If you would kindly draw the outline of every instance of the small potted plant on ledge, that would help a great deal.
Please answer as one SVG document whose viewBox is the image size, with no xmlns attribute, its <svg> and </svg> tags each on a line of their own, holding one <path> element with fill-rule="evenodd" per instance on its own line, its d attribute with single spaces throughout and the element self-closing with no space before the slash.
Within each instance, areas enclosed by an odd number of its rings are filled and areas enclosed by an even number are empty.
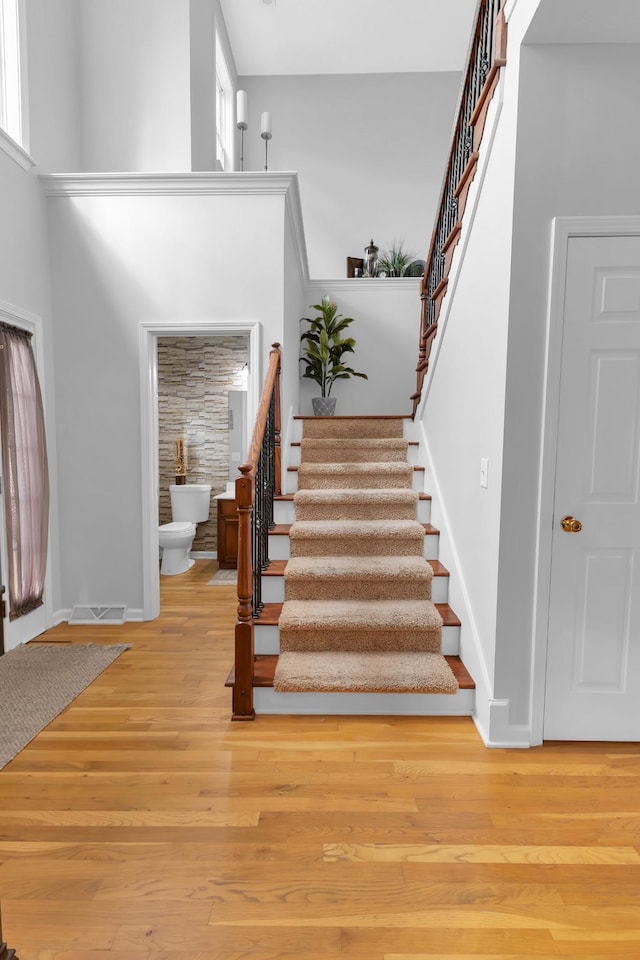
<svg viewBox="0 0 640 960">
<path fill-rule="evenodd" d="M 335 412 L 336 399 L 330 396 L 334 382 L 338 379 L 348 379 L 353 376 L 368 380 L 367 374 L 358 372 L 343 363 L 344 356 L 354 352 L 355 340 L 351 337 L 342 337 L 343 332 L 354 320 L 337 313 L 337 305 L 331 301 L 329 296 L 323 296 L 321 304 L 312 305 L 319 315 L 311 318 L 302 317 L 311 326 L 301 334 L 302 352 L 300 360 L 305 366 L 302 376 L 316 382 L 320 386 L 321 396 L 312 399 L 314 414 L 318 416 L 332 416 Z"/>
<path fill-rule="evenodd" d="M 398 277 L 419 277 L 424 271 L 424 261 L 415 259 L 414 254 L 406 251 L 402 242 L 394 243 L 390 250 L 383 253 L 378 259 L 378 276 L 393 278 Z"/>
</svg>

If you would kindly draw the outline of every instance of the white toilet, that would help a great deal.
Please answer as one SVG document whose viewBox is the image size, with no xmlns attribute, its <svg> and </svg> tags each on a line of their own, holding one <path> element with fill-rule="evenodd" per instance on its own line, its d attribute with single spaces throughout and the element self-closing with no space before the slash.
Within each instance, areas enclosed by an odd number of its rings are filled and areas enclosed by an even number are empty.
<svg viewBox="0 0 640 960">
<path fill-rule="evenodd" d="M 160 573 L 164 575 L 174 575 L 186 572 L 196 562 L 189 557 L 196 530 L 196 524 L 205 521 L 209 518 L 210 506 L 211 485 L 203 484 L 171 484 L 169 488 L 171 501 L 172 522 L 159 526 L 159 545 L 162 549 L 162 560 Z"/>
</svg>

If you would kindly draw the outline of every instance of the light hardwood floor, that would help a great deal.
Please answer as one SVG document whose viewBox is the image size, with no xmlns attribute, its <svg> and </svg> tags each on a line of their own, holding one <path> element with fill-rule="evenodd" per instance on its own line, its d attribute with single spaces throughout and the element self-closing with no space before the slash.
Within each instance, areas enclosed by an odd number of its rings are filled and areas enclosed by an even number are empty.
<svg viewBox="0 0 640 960">
<path fill-rule="evenodd" d="M 588 960 L 640 958 L 640 745 L 552 743 L 529 751 L 486 750 L 468 718 L 260 718 L 254 723 L 230 723 L 230 691 L 223 686 L 231 663 L 235 604 L 233 587 L 207 586 L 216 562 L 200 561 L 187 575 L 162 579 L 162 616 L 154 623 L 87 627 L 62 625 L 39 639 L 60 642 L 128 642 L 133 645 L 0 774 L 0 889 L 4 938 L 23 960 L 334 960 L 494 960 L 571 957 Z"/>
</svg>

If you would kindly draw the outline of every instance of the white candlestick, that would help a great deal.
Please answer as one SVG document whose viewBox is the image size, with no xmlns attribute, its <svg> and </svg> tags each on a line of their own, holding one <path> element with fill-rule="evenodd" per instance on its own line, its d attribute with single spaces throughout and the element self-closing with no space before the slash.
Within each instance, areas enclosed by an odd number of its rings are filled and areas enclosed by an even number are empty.
<svg viewBox="0 0 640 960">
<path fill-rule="evenodd" d="M 247 125 L 248 107 L 246 90 L 238 90 L 236 100 L 236 124 L 239 128 L 242 124 L 246 130 Z"/>
<path fill-rule="evenodd" d="M 263 112 L 261 115 L 261 136 L 265 134 L 271 134 L 271 129 L 270 112 Z"/>
</svg>

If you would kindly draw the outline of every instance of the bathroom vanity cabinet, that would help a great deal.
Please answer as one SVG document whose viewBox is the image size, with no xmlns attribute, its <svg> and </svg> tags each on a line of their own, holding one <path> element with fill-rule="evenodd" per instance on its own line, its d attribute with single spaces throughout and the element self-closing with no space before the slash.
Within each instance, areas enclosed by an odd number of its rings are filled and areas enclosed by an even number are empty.
<svg viewBox="0 0 640 960">
<path fill-rule="evenodd" d="M 232 569 L 237 567 L 238 539 L 238 517 L 236 500 L 232 497 L 222 495 L 216 498 L 217 504 L 217 553 L 218 565 L 220 569 Z"/>
</svg>

